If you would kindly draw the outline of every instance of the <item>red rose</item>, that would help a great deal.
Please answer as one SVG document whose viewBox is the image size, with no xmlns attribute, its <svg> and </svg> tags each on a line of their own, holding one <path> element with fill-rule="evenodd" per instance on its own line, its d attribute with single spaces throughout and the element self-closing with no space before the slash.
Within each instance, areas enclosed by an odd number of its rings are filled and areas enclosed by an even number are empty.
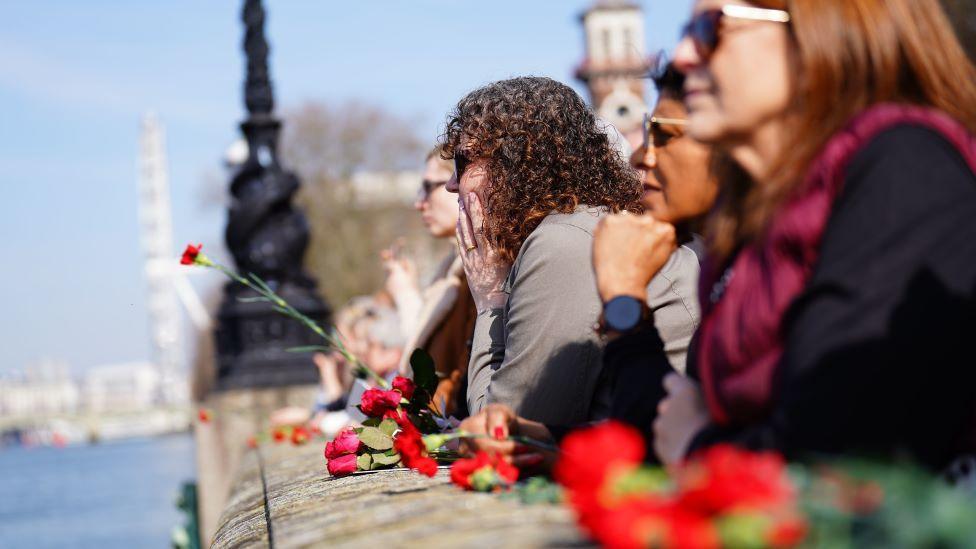
<svg viewBox="0 0 976 549">
<path fill-rule="evenodd" d="M 331 476 L 338 477 L 348 475 L 358 470 L 357 459 L 359 457 L 354 454 L 349 454 L 329 459 L 327 462 L 327 468 Z"/>
<path fill-rule="evenodd" d="M 394 390 L 383 390 L 375 388 L 371 388 L 364 392 L 361 398 L 360 408 L 363 413 L 370 417 L 382 417 L 384 413 L 390 410 L 395 410 L 399 405 L 402 397 L 401 393 Z"/>
<path fill-rule="evenodd" d="M 455 462 L 451 468 L 451 479 L 454 484 L 466 490 L 491 491 L 514 484 L 518 479 L 519 473 L 518 469 L 503 459 L 494 454 L 490 455 L 483 451 L 479 451 L 474 458 L 462 459 Z"/>
<path fill-rule="evenodd" d="M 407 413 L 402 410 L 397 409 L 393 410 L 388 410 L 383 414 L 382 419 L 390 419 L 394 420 L 397 424 L 401 426 L 405 423 L 410 423 Z"/>
<path fill-rule="evenodd" d="M 181 260 L 181 264 L 186 265 L 193 265 L 202 248 L 202 244 L 196 245 L 198 246 L 188 245 L 183 253 Z"/>
<path fill-rule="evenodd" d="M 754 453 L 739 449 L 729 445 L 719 445 L 707 449 L 694 457 L 681 467 L 676 477 L 681 505 L 707 515 L 718 514 L 733 509 L 772 510 L 793 505 L 795 501 L 795 491 L 787 474 L 784 460 L 778 455 L 770 452 Z"/>
<path fill-rule="evenodd" d="M 339 433 L 334 439 L 326 444 L 324 455 L 326 459 L 332 459 L 343 455 L 354 454 L 358 453 L 361 447 L 361 442 L 353 428 L 347 428 Z"/>
<path fill-rule="evenodd" d="M 401 425 L 401 429 L 394 439 L 394 447 L 399 455 L 404 466 L 415 470 L 429 477 L 433 477 L 438 469 L 436 461 L 428 457 L 421 433 L 411 423 L 407 422 Z"/>
<path fill-rule="evenodd" d="M 393 389 L 400 392 L 404 399 L 411 400 L 417 385 L 411 380 L 398 375 L 393 381 L 392 384 Z"/>
<path fill-rule="evenodd" d="M 204 408 L 200 408 L 198 411 L 198 418 L 201 423 L 208 423 L 211 418 L 210 412 Z"/>
</svg>

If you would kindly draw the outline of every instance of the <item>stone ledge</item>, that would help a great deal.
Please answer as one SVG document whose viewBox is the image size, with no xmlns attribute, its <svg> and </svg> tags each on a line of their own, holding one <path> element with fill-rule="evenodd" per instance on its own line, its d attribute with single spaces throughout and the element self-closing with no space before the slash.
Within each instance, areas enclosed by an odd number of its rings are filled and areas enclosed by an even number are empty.
<svg viewBox="0 0 976 549">
<path fill-rule="evenodd" d="M 328 475 L 319 442 L 301 447 L 266 445 L 246 456 L 211 547 L 267 547 L 271 545 L 278 549 L 305 547 L 563 547 L 590 546 L 576 529 L 571 512 L 560 505 L 525 505 L 491 495 L 462 492 L 452 486 L 446 470 L 442 470 L 432 479 L 407 471 L 385 471 L 336 479 Z M 265 504 L 265 485 L 267 489 L 267 508 Z"/>
</svg>

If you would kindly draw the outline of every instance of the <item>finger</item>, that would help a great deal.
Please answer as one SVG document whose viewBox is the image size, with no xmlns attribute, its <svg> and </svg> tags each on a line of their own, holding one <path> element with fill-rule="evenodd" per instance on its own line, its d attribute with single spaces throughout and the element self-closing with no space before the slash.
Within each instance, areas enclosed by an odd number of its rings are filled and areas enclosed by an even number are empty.
<svg viewBox="0 0 976 549">
<path fill-rule="evenodd" d="M 501 440 L 506 439 L 509 435 L 508 417 L 503 411 L 494 409 L 489 409 L 487 415 L 486 427 L 489 435 L 496 440 Z"/>
<path fill-rule="evenodd" d="M 663 399 L 658 405 L 657 410 L 659 416 L 665 415 L 670 407 L 669 399 Z"/>
<path fill-rule="evenodd" d="M 679 375 L 674 373 L 670 373 L 665 377 L 663 381 L 663 385 L 669 395 L 679 391 L 684 386 L 684 379 Z"/>
<path fill-rule="evenodd" d="M 460 212 L 456 226 L 456 240 L 458 247 L 459 256 L 464 257 L 466 251 L 468 246 L 464 239 L 464 236 L 462 228 L 462 222 Z"/>
<path fill-rule="evenodd" d="M 477 242 L 475 237 L 469 211 L 463 200 L 459 211 L 458 228 L 458 232 L 462 239 L 465 250 L 473 246 L 477 246 Z M 472 192 L 469 196 L 473 196 Z"/>
<path fill-rule="evenodd" d="M 469 200 L 466 208 L 472 229 L 472 233 L 476 236 L 481 237 L 483 233 L 484 211 L 478 195 L 472 192 L 468 194 Z"/>
</svg>

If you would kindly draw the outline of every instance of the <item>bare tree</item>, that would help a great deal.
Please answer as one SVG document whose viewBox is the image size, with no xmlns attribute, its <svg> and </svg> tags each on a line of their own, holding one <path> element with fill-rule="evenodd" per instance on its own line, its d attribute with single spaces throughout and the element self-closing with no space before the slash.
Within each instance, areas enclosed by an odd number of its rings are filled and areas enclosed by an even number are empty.
<svg viewBox="0 0 976 549">
<path fill-rule="evenodd" d="M 399 238 L 405 239 L 408 246 L 429 256 L 431 243 L 416 213 L 397 195 L 393 178 L 383 182 L 389 189 L 389 200 L 382 194 L 363 201 L 354 184 L 354 177 L 364 172 L 389 173 L 404 169 L 419 170 L 427 147 L 433 144 L 418 138 L 411 121 L 394 115 L 379 107 L 356 102 L 333 105 L 308 103 L 286 113 L 281 152 L 286 167 L 296 172 L 304 185 L 297 201 L 305 209 L 311 228 L 311 243 L 306 258 L 306 266 L 318 281 L 323 292 L 334 305 L 341 305 L 353 296 L 372 293 L 381 287 L 384 275 L 378 258 L 380 251 Z"/>
</svg>

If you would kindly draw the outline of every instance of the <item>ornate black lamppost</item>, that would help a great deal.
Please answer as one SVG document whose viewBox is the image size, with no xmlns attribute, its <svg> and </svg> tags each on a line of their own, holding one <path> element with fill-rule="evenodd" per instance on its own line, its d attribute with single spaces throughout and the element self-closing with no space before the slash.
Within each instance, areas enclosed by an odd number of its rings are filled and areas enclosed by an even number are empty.
<svg viewBox="0 0 976 549">
<path fill-rule="evenodd" d="M 273 94 L 267 62 L 269 48 L 264 33 L 265 12 L 259 0 L 245 0 L 242 18 L 246 28 L 244 45 L 247 61 L 247 71 L 244 91 L 248 117 L 240 126 L 248 144 L 248 158 L 238 167 L 230 185 L 231 201 L 225 238 L 239 271 L 258 275 L 295 308 L 321 323 L 327 321 L 330 313 L 328 307 L 316 293 L 314 281 L 303 271 L 302 260 L 309 241 L 309 232 L 305 216 L 291 205 L 291 200 L 300 184 L 296 176 L 281 167 L 276 150 L 281 124 L 273 115 Z M 225 287 L 217 331 L 218 371 L 216 389 L 257 388 L 312 383 L 317 382 L 318 374 L 308 355 L 289 352 L 292 347 L 322 343 L 305 327 L 272 311 L 268 303 L 249 303 L 246 298 L 255 296 L 253 291 L 232 282 Z"/>
</svg>

